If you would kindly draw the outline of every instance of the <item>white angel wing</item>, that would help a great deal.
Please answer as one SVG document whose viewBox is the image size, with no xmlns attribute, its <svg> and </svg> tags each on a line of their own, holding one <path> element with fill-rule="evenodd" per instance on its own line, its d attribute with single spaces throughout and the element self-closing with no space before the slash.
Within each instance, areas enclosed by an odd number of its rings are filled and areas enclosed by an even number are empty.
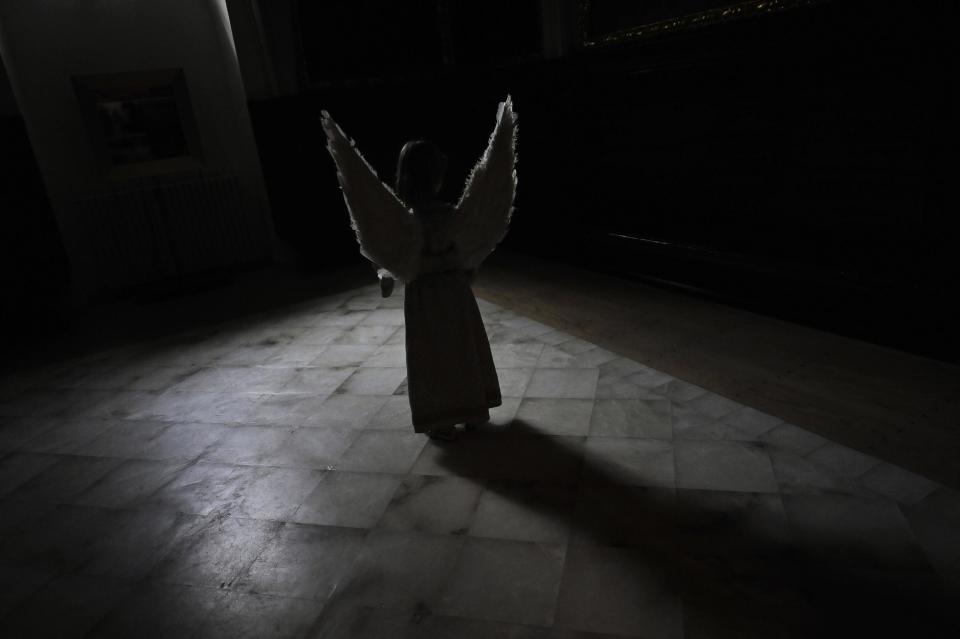
<svg viewBox="0 0 960 639">
<path fill-rule="evenodd" d="M 517 182 L 516 169 L 516 116 L 510 95 L 499 105 L 496 125 L 484 154 L 471 172 L 455 212 L 455 237 L 465 269 L 475 269 L 490 254 L 505 235 L 512 214 Z"/>
<path fill-rule="evenodd" d="M 338 178 L 351 219 L 352 227 L 356 233 L 362 254 L 377 265 L 388 270 L 397 278 L 403 281 L 410 281 L 416 276 L 421 244 L 421 234 L 412 213 L 401 202 L 390 187 L 381 182 L 374 170 L 327 112 L 322 111 L 322 124 L 328 140 L 327 148 L 335 161 L 338 171 Z"/>
</svg>

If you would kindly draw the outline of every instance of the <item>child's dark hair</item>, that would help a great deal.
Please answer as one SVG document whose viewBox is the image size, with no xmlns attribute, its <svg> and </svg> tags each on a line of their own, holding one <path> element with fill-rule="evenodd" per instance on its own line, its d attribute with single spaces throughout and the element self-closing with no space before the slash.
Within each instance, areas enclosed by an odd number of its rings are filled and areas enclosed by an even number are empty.
<svg viewBox="0 0 960 639">
<path fill-rule="evenodd" d="M 400 199 L 409 206 L 415 206 L 429 201 L 436 197 L 441 185 L 446 166 L 446 157 L 435 144 L 427 140 L 414 140 L 406 143 L 401 150 L 398 161 L 395 185 L 395 190 Z"/>
</svg>

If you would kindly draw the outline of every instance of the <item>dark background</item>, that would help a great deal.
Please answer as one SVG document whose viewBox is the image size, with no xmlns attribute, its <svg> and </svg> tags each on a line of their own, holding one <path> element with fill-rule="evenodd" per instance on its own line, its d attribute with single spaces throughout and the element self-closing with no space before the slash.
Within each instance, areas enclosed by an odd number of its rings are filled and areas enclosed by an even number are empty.
<svg viewBox="0 0 960 639">
<path fill-rule="evenodd" d="M 577 26 L 564 55 L 550 59 L 542 54 L 543 10 L 538 2 L 357 1 L 262 3 L 268 38 L 279 52 L 283 33 L 293 33 L 297 91 L 250 101 L 249 106 L 278 236 L 304 274 L 360 261 L 317 118 L 327 108 L 386 180 L 392 177 L 397 152 L 405 139 L 432 137 L 452 158 L 444 196 L 454 201 L 493 126 L 497 101 L 512 93 L 520 119 L 518 213 L 504 247 L 708 296 L 754 310 L 941 359 L 960 362 L 954 303 L 958 210 L 950 165 L 955 154 L 954 101 L 957 73 L 953 37 L 956 13 L 951 2 L 888 3 L 836 0 L 650 37 L 586 46 Z M 13 226 L 3 245 L 7 286 L 27 290 L 41 306 L 65 280 L 65 264 L 20 117 L 2 118 L 1 203 Z M 606 34 L 637 17 L 612 13 L 600 20 Z"/>
</svg>

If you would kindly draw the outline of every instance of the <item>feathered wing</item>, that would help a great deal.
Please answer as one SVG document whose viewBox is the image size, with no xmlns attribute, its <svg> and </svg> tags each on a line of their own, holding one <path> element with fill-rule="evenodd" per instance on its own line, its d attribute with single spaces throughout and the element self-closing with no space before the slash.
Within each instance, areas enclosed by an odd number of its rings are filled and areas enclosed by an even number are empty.
<svg viewBox="0 0 960 639">
<path fill-rule="evenodd" d="M 351 219 L 352 227 L 356 233 L 362 255 L 379 266 L 388 270 L 397 278 L 403 281 L 411 281 L 416 275 L 418 258 L 420 253 L 421 235 L 412 214 L 397 197 L 391 188 L 381 182 L 374 170 L 327 112 L 322 111 L 322 124 L 328 140 L 327 148 L 336 163 L 338 178 Z"/>
<path fill-rule="evenodd" d="M 516 115 L 513 109 L 510 95 L 499 105 L 496 124 L 485 152 L 468 177 L 464 191 L 456 207 L 455 236 L 465 269 L 475 269 L 490 254 L 505 235 L 511 218 L 517 182 L 516 169 Z"/>
</svg>

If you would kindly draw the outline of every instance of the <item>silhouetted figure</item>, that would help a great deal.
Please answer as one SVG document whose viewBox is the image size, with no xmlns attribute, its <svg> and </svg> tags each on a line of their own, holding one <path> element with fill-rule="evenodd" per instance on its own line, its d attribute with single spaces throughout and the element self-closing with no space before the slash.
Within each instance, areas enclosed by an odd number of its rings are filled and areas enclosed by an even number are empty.
<svg viewBox="0 0 960 639">
<path fill-rule="evenodd" d="M 404 305 L 409 399 L 414 429 L 440 439 L 455 440 L 457 424 L 473 425 L 489 420 L 489 409 L 501 405 L 501 394 L 488 340 L 470 284 L 475 272 L 505 234 L 510 219 L 516 186 L 515 155 L 516 118 L 509 95 L 498 109 L 497 123 L 486 150 L 468 178 L 463 194 L 456 206 L 438 200 L 447 160 L 435 145 L 423 139 L 406 143 L 400 153 L 394 191 L 384 185 L 327 112 L 323 112 L 323 126 L 328 138 L 328 148 L 338 167 L 338 176 L 363 255 L 377 265 L 383 296 L 392 292 L 392 277 L 407 283 Z"/>
</svg>

